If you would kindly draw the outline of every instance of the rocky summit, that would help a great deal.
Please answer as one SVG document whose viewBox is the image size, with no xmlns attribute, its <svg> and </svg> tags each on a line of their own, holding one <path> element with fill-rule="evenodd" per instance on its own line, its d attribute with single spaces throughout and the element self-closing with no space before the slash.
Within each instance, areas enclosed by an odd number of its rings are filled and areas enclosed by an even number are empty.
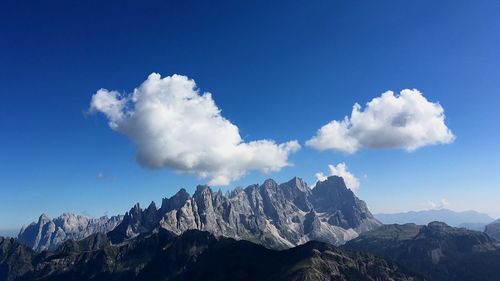
<svg viewBox="0 0 500 281">
<path fill-rule="evenodd" d="M 270 178 L 261 185 L 251 185 L 245 188 L 237 188 L 225 194 L 220 191 L 214 192 L 209 186 L 198 186 L 192 197 L 184 188 L 170 198 L 163 199 L 159 209 L 153 202 L 144 210 L 137 204 L 125 215 L 122 222 L 107 235 L 113 243 L 119 243 L 150 232 L 158 226 L 178 235 L 190 229 L 207 231 L 217 236 L 230 237 L 239 240 L 248 240 L 275 249 L 285 249 L 313 240 L 339 245 L 358 236 L 362 232 L 378 227 L 382 224 L 373 217 L 363 201 L 357 198 L 353 192 L 347 188 L 342 177 L 332 176 L 319 183 L 312 190 L 301 178 L 295 178 L 280 185 Z"/>
<path fill-rule="evenodd" d="M 66 240 L 77 240 L 82 239 L 96 233 L 106 233 L 116 227 L 122 220 L 124 216 L 113 216 L 109 218 L 105 216 L 98 218 L 90 218 L 86 216 L 65 213 L 57 218 L 52 219 L 46 214 L 42 214 L 39 218 L 38 222 L 34 222 L 27 226 L 23 226 L 18 235 L 18 241 L 37 251 L 42 251 L 48 249 L 54 249 Z"/>
</svg>

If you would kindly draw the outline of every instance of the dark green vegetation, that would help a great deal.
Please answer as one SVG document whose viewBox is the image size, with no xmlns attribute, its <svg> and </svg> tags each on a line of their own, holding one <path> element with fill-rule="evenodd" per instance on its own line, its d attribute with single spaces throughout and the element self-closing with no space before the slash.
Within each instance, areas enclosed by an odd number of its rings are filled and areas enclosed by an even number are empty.
<svg viewBox="0 0 500 281">
<path fill-rule="evenodd" d="M 55 251 L 45 251 L 39 254 L 11 239 L 2 239 L 0 257 L 2 271 L 0 276 L 0 280 L 52 280 L 104 280 L 108 281 L 121 280 L 402 280 L 422 280 L 402 270 L 393 264 L 370 254 L 348 252 L 331 245 L 319 242 L 310 242 L 292 249 L 281 251 L 271 250 L 247 241 L 239 241 L 228 238 L 218 238 L 207 232 L 189 230 L 179 236 L 162 229 L 158 229 L 149 234 L 120 245 L 111 245 L 105 235 L 96 234 L 78 242 L 68 241 Z"/>
<path fill-rule="evenodd" d="M 348 242 L 343 248 L 351 250 L 369 252 L 392 261 L 407 269 L 420 274 L 429 280 L 442 281 L 500 281 L 500 244 L 485 233 L 459 228 L 454 228 L 439 222 L 433 222 L 425 226 L 418 226 L 414 224 L 396 225 L 385 225 L 379 228 L 362 234 L 357 238 Z"/>
</svg>

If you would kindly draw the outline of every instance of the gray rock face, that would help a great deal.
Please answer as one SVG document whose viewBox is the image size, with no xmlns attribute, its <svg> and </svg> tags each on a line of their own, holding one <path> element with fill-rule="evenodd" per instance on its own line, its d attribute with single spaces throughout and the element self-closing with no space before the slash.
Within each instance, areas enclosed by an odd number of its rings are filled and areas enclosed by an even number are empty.
<svg viewBox="0 0 500 281">
<path fill-rule="evenodd" d="M 77 240 L 82 239 L 96 233 L 107 233 L 113 229 L 122 222 L 123 216 L 114 216 L 109 218 L 105 216 L 98 218 L 91 218 L 84 216 L 66 213 L 54 219 L 50 219 L 47 214 L 42 214 L 37 223 L 34 222 L 27 226 L 23 226 L 18 235 L 18 241 L 37 251 L 41 251 L 49 249 L 54 249 L 66 240 Z"/>
<path fill-rule="evenodd" d="M 224 195 L 220 192 L 214 192 L 207 186 L 198 186 L 192 197 L 183 188 L 172 197 L 163 199 L 161 207 L 157 210 L 151 206 L 144 210 L 137 205 L 126 213 L 122 223 L 107 235 L 113 243 L 119 243 L 150 231 L 159 226 L 178 235 L 190 229 L 209 231 L 215 235 L 256 242 L 271 248 L 282 249 L 302 244 L 310 240 L 316 240 L 338 245 L 356 237 L 362 232 L 372 229 L 381 225 L 368 210 L 365 203 L 354 195 L 346 186 L 342 178 L 333 176 L 322 182 L 318 183 L 312 191 L 301 179 L 295 178 L 283 184 L 278 184 L 270 178 L 261 185 L 251 185 L 243 189 L 239 187 Z"/>
</svg>

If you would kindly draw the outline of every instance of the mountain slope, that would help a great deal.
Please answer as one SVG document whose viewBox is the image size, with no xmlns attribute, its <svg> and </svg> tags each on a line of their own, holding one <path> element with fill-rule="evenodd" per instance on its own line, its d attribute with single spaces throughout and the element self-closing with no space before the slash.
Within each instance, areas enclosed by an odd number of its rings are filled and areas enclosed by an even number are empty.
<svg viewBox="0 0 500 281">
<path fill-rule="evenodd" d="M 264 280 L 384 280 L 402 281 L 422 280 L 390 263 L 369 254 L 350 253 L 320 242 L 310 242 L 292 249 L 281 251 L 271 250 L 247 241 L 239 241 L 228 238 L 217 237 L 207 232 L 189 230 L 178 236 L 164 229 L 159 229 L 148 235 L 142 236 L 121 245 L 105 245 L 99 249 L 78 251 L 71 249 L 59 249 L 55 252 L 44 252 L 37 257 L 33 269 L 16 280 L 37 280 L 44 281 L 67 280 L 117 281 L 138 280 Z M 95 240 L 96 234 L 78 242 L 87 245 L 91 245 L 84 240 Z"/>
<path fill-rule="evenodd" d="M 41 215 L 37 223 L 34 222 L 27 226 L 21 229 L 17 237 L 18 241 L 28 246 L 37 251 L 42 251 L 48 249 L 54 249 L 66 240 L 76 240 L 81 239 L 98 232 L 103 233 L 109 232 L 121 222 L 123 218 L 122 216 L 91 218 L 84 216 L 66 213 L 54 219 L 50 219 L 45 213 Z"/>
<path fill-rule="evenodd" d="M 485 226 L 484 232 L 488 234 L 489 236 L 498 240 L 500 240 L 500 219 L 499 219 Z"/>
<path fill-rule="evenodd" d="M 33 263 L 34 252 L 29 248 L 19 243 L 13 238 L 8 238 L 0 237 L 0 280 L 5 281 L 10 281 L 16 278 L 25 274 L 33 269 L 32 261 Z"/>
<path fill-rule="evenodd" d="M 440 222 L 433 222 L 425 226 L 418 226 L 414 224 L 396 225 L 386 225 L 377 229 L 362 234 L 357 238 L 344 245 L 344 249 L 369 252 L 393 261 L 408 269 L 421 274 L 430 280 L 443 281 L 470 281 L 477 280 L 490 281 L 497 280 L 500 273 L 500 246 L 498 242 L 481 232 L 473 231 L 462 228 L 454 228 Z"/>
<path fill-rule="evenodd" d="M 284 249 L 299 245 L 311 240 L 318 240 L 336 245 L 340 245 L 366 231 L 379 226 L 380 222 L 375 219 L 362 200 L 358 199 L 351 190 L 347 189 L 342 178 L 333 176 L 320 183 L 312 191 L 301 179 L 296 178 L 279 185 L 271 179 L 267 180 L 261 185 L 251 185 L 244 189 L 238 188 L 224 195 L 220 192 L 214 192 L 207 186 L 198 186 L 192 197 L 183 189 L 170 198 L 163 199 L 161 207 L 157 208 L 153 202 L 144 210 L 137 204 L 125 215 L 121 224 L 107 235 L 113 243 L 119 243 L 148 232 L 159 226 L 179 235 L 189 229 L 208 231 L 216 235 L 252 241 L 276 249 Z"/>
<path fill-rule="evenodd" d="M 451 226 L 458 227 L 462 226 L 465 227 L 481 228 L 494 220 L 486 214 L 485 214 L 474 211 L 468 211 L 458 212 L 447 209 L 434 209 L 432 210 L 416 211 L 388 214 L 375 214 L 376 218 L 385 224 L 397 224 L 414 223 L 418 225 L 426 225 L 431 222 L 436 221 L 441 221 Z"/>
</svg>

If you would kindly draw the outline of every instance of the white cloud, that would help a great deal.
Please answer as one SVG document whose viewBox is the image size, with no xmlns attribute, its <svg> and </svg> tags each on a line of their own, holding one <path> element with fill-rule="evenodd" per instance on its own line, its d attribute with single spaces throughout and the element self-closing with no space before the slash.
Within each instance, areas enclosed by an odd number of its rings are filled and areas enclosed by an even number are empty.
<svg viewBox="0 0 500 281">
<path fill-rule="evenodd" d="M 435 209 L 437 208 L 437 204 L 433 201 L 429 200 L 427 200 L 426 205 L 426 209 L 430 210 Z"/>
<path fill-rule="evenodd" d="M 299 149 L 300 145 L 295 140 L 277 145 L 273 140 L 243 141 L 236 126 L 222 116 L 210 93 L 199 94 L 194 81 L 183 75 L 174 75 L 161 78 L 160 74 L 152 73 L 147 80 L 130 94 L 123 95 L 115 91 L 101 89 L 92 96 L 90 112 L 102 112 L 108 119 L 110 128 L 129 137 L 137 146 L 137 161 L 144 166 L 155 169 L 168 168 L 183 172 L 194 173 L 203 178 L 208 178 L 211 185 L 226 185 L 244 175 L 250 170 L 256 170 L 266 173 L 277 171 L 289 165 L 288 156 Z"/>
<path fill-rule="evenodd" d="M 345 163 L 340 163 L 336 165 L 328 165 L 330 174 L 331 175 L 339 176 L 343 178 L 345 183 L 348 188 L 356 192 L 359 188 L 360 182 L 359 184 L 359 179 L 352 174 L 352 173 L 348 171 L 348 168 Z M 327 179 L 327 177 L 321 172 L 319 172 L 315 174 L 315 176 L 318 181 L 323 181 Z"/>
<path fill-rule="evenodd" d="M 429 210 L 437 210 L 441 209 L 446 208 L 450 205 L 449 201 L 447 199 L 443 198 L 438 202 L 437 203 L 433 201 L 429 200 L 427 200 L 426 205 L 426 209 Z"/>
<path fill-rule="evenodd" d="M 445 124 L 444 110 L 439 103 L 430 102 L 416 89 L 411 90 L 406 89 L 401 91 L 399 95 L 394 95 L 393 91 L 388 91 L 368 102 L 363 110 L 359 104 L 355 103 L 350 117 L 346 116 L 342 121 L 334 120 L 320 128 L 315 136 L 306 142 L 306 145 L 319 150 L 336 150 L 348 153 L 353 153 L 362 148 L 400 148 L 409 151 L 413 151 L 423 146 L 441 143 L 452 143 L 455 137 Z"/>
<path fill-rule="evenodd" d="M 318 182 L 319 181 L 325 181 L 327 179 L 327 175 L 326 177 L 322 172 L 319 172 L 315 174 L 315 176 Z"/>
</svg>

